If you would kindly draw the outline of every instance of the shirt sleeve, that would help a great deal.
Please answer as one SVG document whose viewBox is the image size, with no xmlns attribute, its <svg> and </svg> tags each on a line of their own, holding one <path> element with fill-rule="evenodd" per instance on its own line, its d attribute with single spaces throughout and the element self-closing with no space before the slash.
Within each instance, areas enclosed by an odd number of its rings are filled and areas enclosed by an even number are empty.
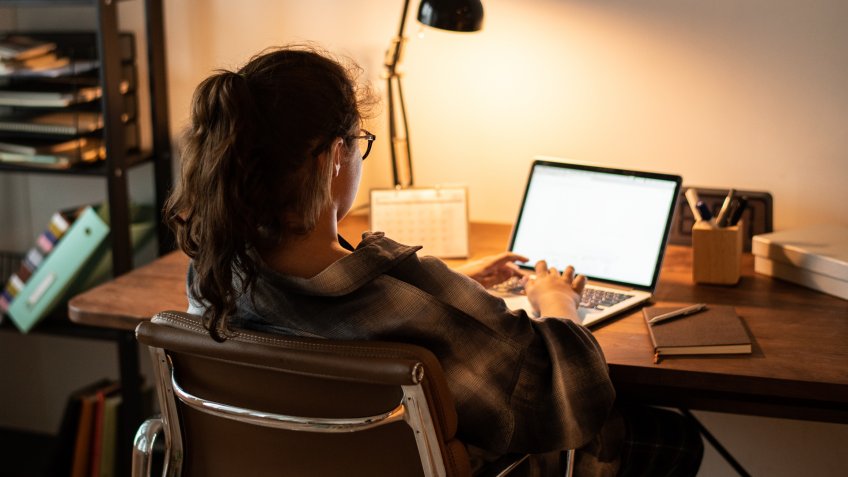
<svg viewBox="0 0 848 477">
<path fill-rule="evenodd" d="M 449 323 L 441 323 L 441 339 L 454 341 L 436 352 L 445 371 L 458 410 L 460 435 L 465 442 L 496 453 L 517 452 L 539 453 L 555 450 L 579 448 L 597 434 L 612 409 L 615 395 L 603 354 L 597 342 L 588 329 L 567 319 L 554 317 L 530 318 L 525 311 L 510 311 L 503 300 L 489 293 L 475 281 L 451 270 L 440 260 L 430 257 L 418 258 L 414 256 L 396 269 L 400 279 L 414 281 L 415 286 L 439 300 L 452 312 L 447 319 L 470 323 L 457 327 Z"/>
</svg>

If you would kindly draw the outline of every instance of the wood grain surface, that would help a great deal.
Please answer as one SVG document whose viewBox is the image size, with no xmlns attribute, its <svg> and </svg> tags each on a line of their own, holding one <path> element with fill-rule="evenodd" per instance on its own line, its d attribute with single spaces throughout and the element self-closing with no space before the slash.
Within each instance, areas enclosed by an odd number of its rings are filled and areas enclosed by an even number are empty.
<svg viewBox="0 0 848 477">
<path fill-rule="evenodd" d="M 681 306 L 699 302 L 734 306 L 752 337 L 754 351 L 751 355 L 669 357 L 654 365 L 651 343 L 639 309 L 602 323 L 592 329 L 610 365 L 610 372 L 620 396 L 649 403 L 712 410 L 840 422 L 848 422 L 848 301 L 754 273 L 752 255 L 742 254 L 742 277 L 736 286 L 694 285 L 692 275 L 692 251 L 690 247 L 668 246 L 653 304 L 661 306 Z M 175 252 L 71 299 L 69 306 L 71 320 L 78 323 L 121 329 L 131 329 L 157 312 L 169 309 L 186 310 L 185 274 L 189 259 L 180 252 Z M 470 260 L 507 250 L 511 226 L 500 224 L 472 223 L 470 227 Z M 352 216 L 340 224 L 340 233 L 355 245 L 368 225 L 365 216 Z M 461 264 L 464 260 L 449 260 L 450 265 Z"/>
</svg>

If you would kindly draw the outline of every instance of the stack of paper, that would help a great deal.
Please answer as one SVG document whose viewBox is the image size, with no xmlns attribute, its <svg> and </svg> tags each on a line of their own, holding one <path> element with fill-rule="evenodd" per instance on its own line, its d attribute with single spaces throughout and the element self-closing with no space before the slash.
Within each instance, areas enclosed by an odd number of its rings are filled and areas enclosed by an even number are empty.
<svg viewBox="0 0 848 477">
<path fill-rule="evenodd" d="M 752 251 L 755 257 L 755 272 L 760 273 L 789 281 L 848 300 L 848 226 L 840 225 L 818 225 L 753 236 Z"/>
<path fill-rule="evenodd" d="M 0 38 L 0 75 L 11 75 L 22 71 L 35 72 L 65 67 L 69 64 L 69 58 L 56 55 L 56 43 L 37 40 L 23 35 L 12 34 Z"/>
</svg>

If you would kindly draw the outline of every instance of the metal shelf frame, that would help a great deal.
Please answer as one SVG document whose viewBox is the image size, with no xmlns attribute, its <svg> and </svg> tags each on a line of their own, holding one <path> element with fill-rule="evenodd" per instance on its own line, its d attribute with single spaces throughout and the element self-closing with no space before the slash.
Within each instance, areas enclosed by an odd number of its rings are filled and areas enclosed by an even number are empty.
<svg viewBox="0 0 848 477">
<path fill-rule="evenodd" d="M 122 132 L 121 56 L 119 48 L 118 1 L 108 0 L 0 0 L 0 7 L 50 7 L 80 5 L 94 6 L 96 11 L 98 56 L 100 63 L 100 83 L 103 90 L 101 105 L 104 117 L 104 142 L 107 157 L 102 164 L 62 171 L 36 169 L 10 165 L 0 165 L 0 173 L 45 174 L 63 174 L 71 176 L 102 176 L 106 181 L 106 196 L 109 204 L 113 275 L 117 277 L 133 268 L 130 228 L 128 170 L 140 164 L 153 162 L 156 208 L 161 211 L 172 183 L 171 152 L 166 76 L 166 57 L 162 0 L 143 0 L 144 6 L 152 138 L 152 151 L 140 153 L 127 153 Z M 81 326 L 48 320 L 34 332 L 90 339 L 104 339 L 116 342 L 123 402 L 119 418 L 118 453 L 119 476 L 129 472 L 134 431 L 142 421 L 141 378 L 137 343 L 133 332 L 101 329 L 83 330 Z M 159 254 L 163 254 L 173 249 L 173 241 L 163 224 L 159 224 Z"/>
</svg>

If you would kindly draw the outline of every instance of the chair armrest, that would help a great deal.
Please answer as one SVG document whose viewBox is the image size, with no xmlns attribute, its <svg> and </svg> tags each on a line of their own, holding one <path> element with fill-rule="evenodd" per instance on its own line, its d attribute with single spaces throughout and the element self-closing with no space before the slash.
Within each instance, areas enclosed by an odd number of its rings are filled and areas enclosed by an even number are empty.
<svg viewBox="0 0 848 477">
<path fill-rule="evenodd" d="M 162 431 L 163 427 L 163 423 L 162 419 L 158 417 L 146 419 L 139 427 L 134 438 L 132 458 L 132 477 L 150 477 L 152 462 L 152 457 L 154 442 L 158 433 Z"/>
</svg>

